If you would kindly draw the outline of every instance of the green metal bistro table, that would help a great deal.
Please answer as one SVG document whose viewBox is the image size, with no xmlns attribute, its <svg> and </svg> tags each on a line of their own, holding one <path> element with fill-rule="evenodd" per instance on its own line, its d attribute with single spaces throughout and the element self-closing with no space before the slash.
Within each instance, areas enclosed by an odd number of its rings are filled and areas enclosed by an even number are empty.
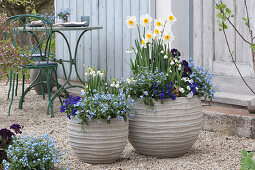
<svg viewBox="0 0 255 170">
<path fill-rule="evenodd" d="M 62 92 L 63 92 L 70 88 L 83 88 L 83 86 L 79 85 L 75 85 L 71 84 L 70 79 L 72 72 L 73 68 L 72 70 L 73 66 L 77 77 L 80 82 L 84 85 L 85 83 L 81 78 L 79 74 L 78 74 L 76 62 L 77 60 L 77 56 L 78 46 L 83 35 L 88 31 L 98 30 L 104 28 L 100 26 L 75 27 L 69 27 L 57 26 L 53 26 L 52 29 L 52 33 L 57 33 L 61 35 L 66 43 L 68 48 L 69 54 L 69 60 L 58 59 L 54 61 L 62 65 L 63 69 L 63 72 L 65 77 L 65 81 L 61 86 L 51 98 L 52 102 L 53 102 L 58 95 L 59 94 Z M 61 31 L 82 31 L 79 36 L 76 43 L 75 48 L 74 54 L 72 54 L 70 44 L 67 38 L 63 32 Z M 29 32 L 38 31 L 46 31 L 46 28 L 44 27 L 26 27 L 26 31 L 31 31 Z M 67 76 L 66 71 L 63 62 L 69 62 L 70 64 L 69 73 Z M 49 113 L 49 106 L 48 104 L 47 113 Z M 17 29 L 25 29 L 21 27 Z M 53 113 L 53 109 L 51 109 L 51 113 Z M 22 100 L 24 99 L 20 99 L 20 101 Z M 52 115 L 51 115 L 52 117 L 54 116 Z"/>
</svg>

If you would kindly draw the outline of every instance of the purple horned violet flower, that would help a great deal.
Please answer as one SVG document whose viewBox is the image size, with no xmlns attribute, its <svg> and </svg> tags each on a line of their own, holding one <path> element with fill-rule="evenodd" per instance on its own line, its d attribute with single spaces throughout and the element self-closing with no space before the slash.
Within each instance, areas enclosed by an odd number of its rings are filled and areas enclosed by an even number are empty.
<svg viewBox="0 0 255 170">
<path fill-rule="evenodd" d="M 174 57 L 180 57 L 181 56 L 180 52 L 176 49 L 172 49 L 171 52 L 172 53 Z"/>
<path fill-rule="evenodd" d="M 16 134 L 20 133 L 21 134 L 22 133 L 21 130 L 23 127 L 21 125 L 17 124 L 14 124 L 10 126 L 11 127 L 9 128 L 14 130 Z"/>
<path fill-rule="evenodd" d="M 189 63 L 185 60 L 184 61 L 183 59 L 182 64 L 184 67 L 183 76 L 186 77 L 190 74 L 192 73 L 192 69 L 189 67 Z"/>
</svg>

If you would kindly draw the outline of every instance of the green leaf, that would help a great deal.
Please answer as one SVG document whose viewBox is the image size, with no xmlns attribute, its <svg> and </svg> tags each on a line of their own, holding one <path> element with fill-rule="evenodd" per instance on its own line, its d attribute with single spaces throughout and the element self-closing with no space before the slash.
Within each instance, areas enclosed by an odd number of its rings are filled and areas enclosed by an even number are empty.
<svg viewBox="0 0 255 170">
<path fill-rule="evenodd" d="M 219 31 L 222 31 L 222 28 L 219 28 Z"/>
<path fill-rule="evenodd" d="M 247 151 L 246 150 L 242 150 L 241 154 L 242 156 L 242 157 L 246 158 L 247 156 Z"/>
<path fill-rule="evenodd" d="M 250 47 L 252 47 L 253 51 L 255 51 L 255 44 L 254 44 Z"/>
<path fill-rule="evenodd" d="M 233 13 L 232 12 L 229 8 L 226 8 L 226 12 L 229 14 Z"/>
<path fill-rule="evenodd" d="M 248 158 L 253 158 L 254 152 L 250 152 L 248 155 Z"/>
<path fill-rule="evenodd" d="M 226 29 L 228 29 L 228 26 L 225 24 L 223 24 L 223 28 Z"/>
</svg>

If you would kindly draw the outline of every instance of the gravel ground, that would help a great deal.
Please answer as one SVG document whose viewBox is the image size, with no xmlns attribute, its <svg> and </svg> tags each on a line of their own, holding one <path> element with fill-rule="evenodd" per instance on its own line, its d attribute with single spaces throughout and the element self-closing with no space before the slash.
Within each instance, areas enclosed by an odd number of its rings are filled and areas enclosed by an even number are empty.
<svg viewBox="0 0 255 170">
<path fill-rule="evenodd" d="M 56 100 L 54 104 L 55 116 L 53 119 L 46 112 L 47 100 L 43 101 L 41 96 L 36 95 L 34 91 L 30 91 L 26 98 L 23 111 L 18 109 L 18 97 L 15 98 L 10 117 L 7 116 L 9 101 L 6 100 L 8 87 L 4 83 L 0 83 L 0 101 L 1 105 L 0 110 L 0 129 L 7 127 L 14 123 L 18 123 L 24 126 L 23 132 L 26 132 L 31 135 L 37 132 L 39 135 L 48 133 L 55 138 L 57 147 L 63 151 L 67 151 L 68 153 L 67 157 L 61 163 L 63 167 L 67 167 L 70 162 L 69 168 L 77 170 L 90 169 L 116 169 L 120 170 L 125 169 L 172 169 L 176 170 L 191 169 L 215 169 L 219 170 L 236 169 L 240 169 L 240 165 L 239 163 L 241 151 L 243 149 L 251 150 L 255 151 L 255 142 L 251 139 L 240 138 L 233 136 L 227 136 L 222 134 L 204 131 L 201 131 L 199 138 L 189 152 L 183 156 L 178 158 L 160 159 L 146 156 L 138 155 L 130 144 L 127 145 L 120 159 L 116 162 L 112 164 L 94 165 L 84 163 L 78 160 L 73 153 L 68 142 L 68 137 L 66 131 L 66 116 L 59 111 L 60 103 Z"/>
</svg>

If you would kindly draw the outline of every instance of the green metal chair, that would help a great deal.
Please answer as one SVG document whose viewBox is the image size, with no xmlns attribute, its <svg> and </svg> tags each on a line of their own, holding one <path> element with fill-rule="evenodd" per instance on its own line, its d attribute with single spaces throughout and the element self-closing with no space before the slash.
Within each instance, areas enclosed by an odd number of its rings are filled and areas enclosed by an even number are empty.
<svg viewBox="0 0 255 170">
<path fill-rule="evenodd" d="M 24 86 L 25 82 L 25 76 L 22 71 L 22 91 L 19 103 L 19 109 L 23 108 L 24 99 L 26 94 L 35 86 L 40 85 L 41 87 L 43 98 L 45 98 L 44 91 L 42 85 L 47 84 L 48 100 L 51 113 L 51 117 L 54 117 L 53 108 L 53 104 L 51 99 L 51 95 L 50 84 L 56 85 L 58 90 L 61 87 L 58 82 L 57 75 L 57 68 L 58 66 L 56 62 L 50 60 L 50 50 L 52 35 L 52 24 L 47 20 L 39 16 L 33 15 L 16 15 L 8 18 L 6 22 L 6 26 L 12 25 L 11 29 L 11 33 L 4 32 L 6 38 L 11 40 L 14 46 L 22 49 L 22 55 L 32 61 L 28 66 L 20 66 L 22 70 L 29 69 L 38 69 L 39 72 L 35 79 L 25 90 Z M 10 85 L 8 95 L 8 99 L 11 91 L 12 91 L 11 99 L 8 112 L 8 116 L 10 116 L 10 112 L 13 101 L 14 93 L 17 95 L 18 83 L 18 75 L 19 74 L 12 70 L 10 72 Z M 50 80 L 52 74 L 53 72 L 56 76 L 55 80 Z M 42 81 L 42 74 L 45 74 L 46 81 Z M 62 105 L 62 102 L 60 96 L 58 96 L 60 101 Z M 37 24 L 30 24 L 34 21 Z M 39 83 L 35 81 L 40 79 Z M 16 90 L 15 87 L 15 80 L 16 82 Z M 41 21 L 40 23 L 37 21 Z"/>
</svg>

